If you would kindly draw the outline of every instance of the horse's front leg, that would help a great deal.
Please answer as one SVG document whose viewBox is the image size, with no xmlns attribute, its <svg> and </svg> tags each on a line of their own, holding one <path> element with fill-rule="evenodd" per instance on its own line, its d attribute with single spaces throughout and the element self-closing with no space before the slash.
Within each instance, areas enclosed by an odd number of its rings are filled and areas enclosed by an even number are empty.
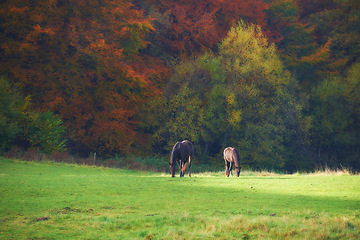
<svg viewBox="0 0 360 240">
<path fill-rule="evenodd" d="M 228 177 L 229 177 L 229 162 L 225 160 L 225 176 Z"/>
<path fill-rule="evenodd" d="M 177 160 L 177 163 L 179 168 L 180 174 L 180 178 L 181 176 L 181 171 L 182 167 L 181 164 L 181 160 Z"/>
</svg>

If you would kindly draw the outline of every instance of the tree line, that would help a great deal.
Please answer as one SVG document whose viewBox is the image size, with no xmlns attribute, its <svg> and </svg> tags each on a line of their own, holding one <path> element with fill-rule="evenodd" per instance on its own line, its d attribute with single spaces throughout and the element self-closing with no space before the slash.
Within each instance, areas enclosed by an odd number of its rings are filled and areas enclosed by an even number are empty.
<svg viewBox="0 0 360 240">
<path fill-rule="evenodd" d="M 175 141 L 188 139 L 195 143 L 195 154 L 200 163 L 217 163 L 224 148 L 231 145 L 239 150 L 242 163 L 253 168 L 279 169 L 288 171 L 309 170 L 323 166 L 360 169 L 360 76 L 359 49 L 360 3 L 355 0 L 342 1 L 338 0 L 303 1 L 289 0 L 182 1 L 168 0 L 99 0 L 77 1 L 66 0 L 40 1 L 7 0 L 0 3 L 0 72 L 1 76 L 0 129 L 1 151 L 7 151 L 12 147 L 37 148 L 45 152 L 67 151 L 84 156 L 97 151 L 101 156 L 168 154 Z"/>
</svg>

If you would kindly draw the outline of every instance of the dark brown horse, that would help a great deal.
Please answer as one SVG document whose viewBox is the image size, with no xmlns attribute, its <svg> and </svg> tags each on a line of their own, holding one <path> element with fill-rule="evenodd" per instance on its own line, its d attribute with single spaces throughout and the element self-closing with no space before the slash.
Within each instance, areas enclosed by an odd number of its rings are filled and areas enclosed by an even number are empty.
<svg viewBox="0 0 360 240">
<path fill-rule="evenodd" d="M 232 168 L 233 164 L 235 164 L 236 172 L 238 178 L 241 170 L 240 163 L 240 157 L 239 153 L 236 149 L 231 147 L 226 147 L 223 153 L 225 162 L 225 174 L 228 178 L 231 173 L 231 177 L 232 175 Z"/>
<path fill-rule="evenodd" d="M 184 172 L 188 163 L 189 163 L 189 177 L 191 177 L 191 157 L 194 153 L 193 145 L 190 141 L 186 140 L 185 140 L 181 142 L 177 142 L 174 146 L 171 154 L 170 163 L 170 171 L 173 178 L 175 175 L 175 162 L 177 162 L 180 170 L 180 177 L 184 177 Z"/>
</svg>

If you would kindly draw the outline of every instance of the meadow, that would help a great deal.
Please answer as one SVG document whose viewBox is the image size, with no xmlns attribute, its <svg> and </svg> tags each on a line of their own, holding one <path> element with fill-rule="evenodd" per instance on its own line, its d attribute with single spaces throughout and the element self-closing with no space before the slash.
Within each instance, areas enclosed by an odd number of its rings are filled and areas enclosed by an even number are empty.
<svg viewBox="0 0 360 240">
<path fill-rule="evenodd" d="M 239 178 L 234 177 L 226 178 L 223 172 L 194 173 L 190 179 L 188 176 L 171 178 L 169 174 L 60 163 L 47 161 L 37 162 L 0 158 L 0 239 L 360 239 L 360 176 L 342 172 L 324 172 L 313 174 L 279 174 L 248 172 L 242 172 Z"/>
</svg>

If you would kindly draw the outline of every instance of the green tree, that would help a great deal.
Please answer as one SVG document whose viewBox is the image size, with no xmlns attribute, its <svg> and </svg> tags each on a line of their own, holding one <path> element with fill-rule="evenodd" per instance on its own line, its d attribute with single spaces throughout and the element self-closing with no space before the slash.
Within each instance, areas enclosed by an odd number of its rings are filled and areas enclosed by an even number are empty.
<svg viewBox="0 0 360 240">
<path fill-rule="evenodd" d="M 270 41 L 275 43 L 279 51 L 281 57 L 287 69 L 291 71 L 297 78 L 301 87 L 307 91 L 311 88 L 312 84 L 316 83 L 323 72 L 327 71 L 326 66 L 329 62 L 329 57 L 331 38 L 326 37 L 320 42 L 316 42 L 316 31 L 314 31 L 315 27 L 300 18 L 302 12 L 299 6 L 300 2 L 292 0 L 276 0 L 271 2 L 269 9 L 267 9 L 267 28 L 271 30 L 268 34 Z"/>
<path fill-rule="evenodd" d="M 311 110 L 313 122 L 311 130 L 311 138 L 318 154 L 318 159 L 317 163 L 320 167 L 326 165 L 332 167 L 352 167 L 356 169 L 360 169 L 360 163 L 359 159 L 360 153 L 360 106 L 360 63 L 354 63 L 344 76 L 338 75 L 329 77 L 318 85 L 313 91 L 311 97 Z"/>
<path fill-rule="evenodd" d="M 12 87 L 8 80 L 4 76 L 0 76 L 0 150 L 8 150 L 16 140 L 19 135 L 23 132 L 22 124 L 21 123 L 25 117 L 24 112 L 26 109 L 29 102 L 28 99 L 24 99 L 19 92 L 19 91 Z"/>
<path fill-rule="evenodd" d="M 5 77 L 1 76 L 0 79 L 0 149 L 5 151 L 14 146 L 25 148 L 37 148 L 47 153 L 54 152 L 59 152 L 65 149 L 65 129 L 62 124 L 62 120 L 57 116 L 50 112 L 41 113 L 30 109 L 31 104 L 30 97 L 23 98 L 18 89 L 11 85 Z"/>
<path fill-rule="evenodd" d="M 27 114 L 27 123 L 24 127 L 24 134 L 25 140 L 29 142 L 30 146 L 33 148 L 37 148 L 47 153 L 56 152 L 60 152 L 64 150 L 66 141 L 65 138 L 65 128 L 62 121 L 59 116 L 54 115 L 52 112 L 45 112 L 43 113 L 33 112 Z"/>
<path fill-rule="evenodd" d="M 226 116 L 226 111 L 224 107 L 225 102 L 224 84 L 224 74 L 220 60 L 211 54 L 206 54 L 191 61 L 186 61 L 178 65 L 174 69 L 174 74 L 171 76 L 162 96 L 145 108 L 150 111 L 146 115 L 152 117 L 145 122 L 151 124 L 146 127 L 153 129 L 155 143 L 160 143 L 166 150 L 170 150 L 175 142 L 181 139 L 188 139 L 194 142 L 196 146 L 198 156 L 206 156 L 211 150 L 211 145 L 216 144 L 221 141 L 223 130 L 221 129 L 225 126 Z M 218 154 L 218 149 L 214 152 Z"/>
<path fill-rule="evenodd" d="M 297 144 L 304 140 L 306 129 L 301 116 L 302 105 L 296 97 L 297 82 L 284 67 L 277 53 L 274 44 L 270 45 L 259 27 L 252 25 L 247 25 L 242 22 L 237 26 L 231 29 L 228 35 L 221 44 L 219 50 L 220 56 L 226 67 L 226 79 L 233 92 L 227 100 L 242 116 L 240 123 L 236 125 L 230 137 L 232 145 L 237 146 L 244 161 L 256 167 L 277 168 L 283 168 L 287 161 L 293 161 L 289 157 Z"/>
<path fill-rule="evenodd" d="M 352 64 L 358 61 L 360 54 L 360 47 L 359 43 L 360 35 L 360 4 L 358 0 L 333 0 L 332 3 L 326 5 L 326 7 L 323 11 L 310 15 L 309 22 L 314 29 L 314 34 L 320 44 L 324 44 L 330 39 L 332 40 L 330 46 L 330 60 L 326 66 L 326 71 L 329 73 L 343 73 Z"/>
<path fill-rule="evenodd" d="M 224 147 L 231 145 L 237 148 L 241 154 L 242 162 L 256 168 L 284 168 L 286 163 L 292 160 L 291 155 L 296 149 L 295 145 L 300 143 L 305 139 L 306 131 L 304 120 L 300 118 L 302 105 L 296 97 L 296 82 L 286 70 L 277 55 L 274 45 L 270 45 L 262 34 L 259 27 L 241 22 L 236 27 L 232 28 L 219 47 L 219 55 L 207 54 L 192 61 L 185 62 L 177 66 L 165 90 L 165 97 L 161 99 L 155 119 L 156 125 L 153 129 L 157 142 L 164 143 L 167 150 L 179 139 L 189 138 L 195 142 L 197 156 L 202 156 L 204 161 L 208 161 L 205 156 L 209 155 L 218 161 Z"/>
</svg>

